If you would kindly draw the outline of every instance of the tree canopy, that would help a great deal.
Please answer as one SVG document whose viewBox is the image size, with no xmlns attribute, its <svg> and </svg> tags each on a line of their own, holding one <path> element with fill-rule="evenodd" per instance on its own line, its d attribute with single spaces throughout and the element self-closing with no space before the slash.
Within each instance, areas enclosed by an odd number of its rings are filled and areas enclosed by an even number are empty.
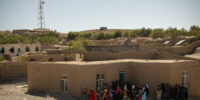
<svg viewBox="0 0 200 100">
<path fill-rule="evenodd" d="M 57 44 L 61 39 L 60 35 L 58 35 L 60 34 L 54 31 L 50 31 L 52 32 L 47 32 L 40 34 L 34 34 L 32 35 L 28 34 L 20 35 L 16 34 L 4 35 L 0 35 L 0 44 L 6 44 L 21 43 L 31 43 L 35 41 L 37 41 L 41 43 L 42 44 Z"/>
</svg>

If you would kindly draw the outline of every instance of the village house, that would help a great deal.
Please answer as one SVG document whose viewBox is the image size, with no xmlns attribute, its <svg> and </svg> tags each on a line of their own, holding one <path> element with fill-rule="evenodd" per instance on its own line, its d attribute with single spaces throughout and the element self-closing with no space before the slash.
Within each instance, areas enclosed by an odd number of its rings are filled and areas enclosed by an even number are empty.
<svg viewBox="0 0 200 100">
<path fill-rule="evenodd" d="M 125 80 L 140 86 L 144 85 L 146 82 L 149 84 L 151 96 L 156 96 L 156 90 L 158 85 L 162 83 L 179 84 L 183 83 L 187 88 L 188 86 L 189 96 L 200 96 L 200 87 L 198 86 L 200 83 L 200 79 L 199 75 L 200 69 L 200 62 L 197 60 L 161 60 L 127 59 L 122 60 L 97 61 L 91 62 L 35 62 L 29 63 L 27 68 L 28 72 L 28 91 L 42 91 L 58 93 L 65 93 L 76 97 L 80 97 L 82 88 L 86 88 L 88 87 L 97 90 L 98 88 L 102 90 L 103 88 L 103 83 L 110 83 L 114 80 Z"/>
<path fill-rule="evenodd" d="M 1 44 L 0 47 L 0 56 L 2 56 L 6 54 L 6 55 L 10 55 L 11 57 L 16 56 L 18 56 L 27 52 L 40 52 L 41 48 L 41 44 L 40 43 L 36 43 L 28 44 L 21 43 L 17 44 Z"/>
</svg>

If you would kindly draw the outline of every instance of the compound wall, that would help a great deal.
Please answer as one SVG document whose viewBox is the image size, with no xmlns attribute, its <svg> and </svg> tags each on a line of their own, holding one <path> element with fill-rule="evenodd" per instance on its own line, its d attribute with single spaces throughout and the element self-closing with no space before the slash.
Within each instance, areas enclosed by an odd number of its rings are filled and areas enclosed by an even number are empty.
<svg viewBox="0 0 200 100">
<path fill-rule="evenodd" d="M 139 51 L 134 50 L 130 51 L 127 51 L 115 53 L 103 51 L 99 52 L 101 51 L 89 51 L 84 53 L 84 60 L 87 61 L 96 61 L 107 60 L 122 59 L 155 59 L 157 55 L 156 54 L 154 51 Z"/>
<path fill-rule="evenodd" d="M 27 63 L 19 62 L 1 62 L 0 65 L 0 79 L 4 79 L 15 78 L 23 78 L 24 76 L 24 79 L 27 75 Z"/>
</svg>

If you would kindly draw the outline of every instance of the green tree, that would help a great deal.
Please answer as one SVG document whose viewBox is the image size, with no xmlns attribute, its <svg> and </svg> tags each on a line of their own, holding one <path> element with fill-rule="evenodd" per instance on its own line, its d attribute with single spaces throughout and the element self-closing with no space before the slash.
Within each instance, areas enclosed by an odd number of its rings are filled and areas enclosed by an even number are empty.
<svg viewBox="0 0 200 100">
<path fill-rule="evenodd" d="M 114 34 L 112 33 L 106 33 L 105 35 L 105 39 L 109 39 L 114 38 Z"/>
<path fill-rule="evenodd" d="M 130 36 L 129 32 L 124 32 L 123 35 L 123 37 L 129 37 Z"/>
<path fill-rule="evenodd" d="M 89 40 L 81 38 L 82 39 L 78 39 L 73 41 L 69 44 L 69 48 L 67 49 L 72 50 L 79 50 L 84 51 L 85 50 L 85 46 L 92 46 L 95 44 Z"/>
<path fill-rule="evenodd" d="M 122 32 L 118 30 L 118 32 L 117 30 L 114 34 L 114 38 L 121 37 L 122 37 Z"/>
<path fill-rule="evenodd" d="M 77 32 L 69 32 L 68 34 L 68 38 L 67 36 L 68 40 L 74 40 L 80 36 L 81 35 Z"/>
<path fill-rule="evenodd" d="M 155 39 L 156 38 L 162 38 L 166 36 L 166 35 L 163 29 L 155 29 L 148 35 L 151 37 Z"/>
<path fill-rule="evenodd" d="M 105 35 L 104 32 L 100 32 L 97 37 L 98 41 L 99 40 L 105 39 Z"/>
<path fill-rule="evenodd" d="M 88 32 L 90 33 L 80 33 L 80 36 L 81 38 L 90 39 L 92 38 L 92 33 Z"/>
<path fill-rule="evenodd" d="M 138 37 L 138 35 L 137 30 L 132 31 L 130 33 L 130 37 L 134 37 L 132 38 Z"/>
<path fill-rule="evenodd" d="M 151 32 L 151 30 L 152 29 L 148 28 L 147 29 L 143 27 L 144 28 L 140 28 L 142 29 L 138 30 L 137 34 L 139 35 L 137 36 L 144 37 L 148 37 Z"/>
<path fill-rule="evenodd" d="M 181 31 L 176 28 L 169 27 L 165 32 L 167 35 L 173 38 L 175 38 L 179 36 L 182 36 L 183 34 Z"/>
<path fill-rule="evenodd" d="M 183 28 L 180 29 L 182 30 L 180 30 L 183 35 L 185 36 L 189 36 L 189 34 L 187 30 Z"/>
<path fill-rule="evenodd" d="M 190 27 L 189 33 L 190 35 L 200 37 L 200 27 L 195 25 L 194 25 Z"/>
</svg>

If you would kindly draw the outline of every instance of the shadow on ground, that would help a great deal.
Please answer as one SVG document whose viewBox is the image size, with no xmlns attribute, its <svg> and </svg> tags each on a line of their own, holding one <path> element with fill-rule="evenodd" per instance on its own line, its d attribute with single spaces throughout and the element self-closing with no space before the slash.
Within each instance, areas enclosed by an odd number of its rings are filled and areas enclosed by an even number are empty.
<svg viewBox="0 0 200 100">
<path fill-rule="evenodd" d="M 76 98 L 65 94 L 51 93 L 50 93 L 42 91 L 37 92 L 31 91 L 32 92 L 27 92 L 24 94 L 28 95 L 37 96 L 45 98 L 51 98 L 57 100 L 79 100 Z"/>
<path fill-rule="evenodd" d="M 27 83 L 27 78 L 0 78 L 0 85 L 6 84 L 10 84 L 23 83 Z"/>
</svg>

